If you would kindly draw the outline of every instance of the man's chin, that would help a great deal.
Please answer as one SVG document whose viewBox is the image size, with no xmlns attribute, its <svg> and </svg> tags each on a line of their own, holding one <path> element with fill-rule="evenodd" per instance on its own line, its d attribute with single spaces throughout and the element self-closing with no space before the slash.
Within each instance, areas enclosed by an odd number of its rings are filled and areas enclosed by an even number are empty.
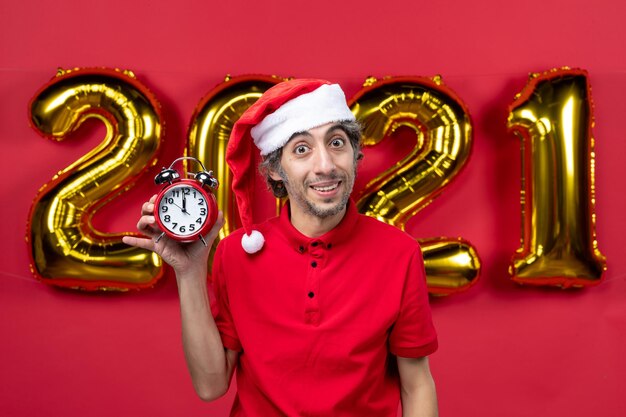
<svg viewBox="0 0 626 417">
<path fill-rule="evenodd" d="M 347 200 L 344 202 L 342 198 L 334 198 L 330 199 L 326 199 L 318 203 L 308 201 L 309 211 L 318 217 L 323 218 L 329 217 L 337 214 L 343 211 L 347 204 Z"/>
</svg>

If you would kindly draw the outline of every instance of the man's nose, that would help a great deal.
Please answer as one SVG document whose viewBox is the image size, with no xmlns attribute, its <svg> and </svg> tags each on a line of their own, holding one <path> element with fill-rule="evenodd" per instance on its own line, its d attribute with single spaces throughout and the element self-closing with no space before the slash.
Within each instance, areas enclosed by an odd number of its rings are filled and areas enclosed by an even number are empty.
<svg viewBox="0 0 626 417">
<path fill-rule="evenodd" d="M 324 147 L 322 147 L 317 149 L 314 169 L 317 174 L 328 174 L 334 171 L 336 167 L 332 154 Z"/>
</svg>

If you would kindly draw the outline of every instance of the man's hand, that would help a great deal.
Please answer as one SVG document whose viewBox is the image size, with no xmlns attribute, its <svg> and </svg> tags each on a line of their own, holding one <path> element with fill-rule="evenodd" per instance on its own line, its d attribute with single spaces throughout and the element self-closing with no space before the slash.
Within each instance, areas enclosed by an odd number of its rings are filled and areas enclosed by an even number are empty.
<svg viewBox="0 0 626 417">
<path fill-rule="evenodd" d="M 206 248 L 200 240 L 192 243 L 183 243 L 177 242 L 164 236 L 156 244 L 155 239 L 163 233 L 157 226 L 154 213 L 156 194 L 150 200 L 142 205 L 141 216 L 137 224 L 137 230 L 150 238 L 141 238 L 129 236 L 123 237 L 123 242 L 129 245 L 146 249 L 152 251 L 161 256 L 164 261 L 174 268 L 177 275 L 187 275 L 191 270 L 198 269 L 206 269 L 207 260 L 209 252 L 214 241 L 223 225 L 223 216 L 220 210 L 215 224 L 206 236 L 204 237 L 207 244 Z"/>
<path fill-rule="evenodd" d="M 125 236 L 122 241 L 129 245 L 149 250 L 161 256 L 163 260 L 175 269 L 181 307 L 183 346 L 188 367 L 196 391 L 201 398 L 208 401 L 223 395 L 228 389 L 238 358 L 238 353 L 224 348 L 219 333 L 211 313 L 210 304 L 207 292 L 207 260 L 209 252 L 223 224 L 223 214 L 219 212 L 216 223 L 205 237 L 207 247 L 199 240 L 192 243 L 183 243 L 172 240 L 166 236 L 155 242 L 162 232 L 156 225 L 154 214 L 156 194 L 149 201 L 143 204 L 139 221 L 137 225 L 138 230 L 149 238 Z M 184 199 L 181 204 L 186 208 L 186 203 Z"/>
</svg>

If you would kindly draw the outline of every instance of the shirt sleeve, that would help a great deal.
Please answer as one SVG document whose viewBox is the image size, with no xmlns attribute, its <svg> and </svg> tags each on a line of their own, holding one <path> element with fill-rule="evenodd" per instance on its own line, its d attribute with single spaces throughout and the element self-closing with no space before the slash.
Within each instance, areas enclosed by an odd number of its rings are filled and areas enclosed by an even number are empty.
<svg viewBox="0 0 626 417">
<path fill-rule="evenodd" d="M 242 351 L 242 347 L 232 318 L 223 266 L 223 254 L 224 252 L 222 242 L 219 243 L 214 256 L 211 280 L 211 286 L 213 294 L 209 294 L 211 306 L 211 311 L 214 318 L 223 343 L 224 347 L 234 351 Z"/>
<path fill-rule="evenodd" d="M 411 258 L 406 273 L 399 314 L 391 330 L 389 341 L 391 353 L 397 356 L 411 358 L 416 358 L 426 356 L 436 351 L 438 346 L 437 334 L 433 325 L 431 312 L 429 304 L 424 265 L 421 250 L 418 248 Z"/>
</svg>

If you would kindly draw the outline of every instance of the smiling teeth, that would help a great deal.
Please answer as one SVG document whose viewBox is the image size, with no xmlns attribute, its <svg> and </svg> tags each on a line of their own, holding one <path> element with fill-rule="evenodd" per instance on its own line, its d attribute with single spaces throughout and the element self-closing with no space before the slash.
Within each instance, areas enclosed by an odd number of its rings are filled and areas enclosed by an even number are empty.
<svg viewBox="0 0 626 417">
<path fill-rule="evenodd" d="M 334 185 L 322 187 L 318 187 L 312 186 L 313 189 L 317 191 L 323 191 L 321 192 L 331 191 L 337 188 L 338 186 L 338 184 L 334 184 Z"/>
</svg>

